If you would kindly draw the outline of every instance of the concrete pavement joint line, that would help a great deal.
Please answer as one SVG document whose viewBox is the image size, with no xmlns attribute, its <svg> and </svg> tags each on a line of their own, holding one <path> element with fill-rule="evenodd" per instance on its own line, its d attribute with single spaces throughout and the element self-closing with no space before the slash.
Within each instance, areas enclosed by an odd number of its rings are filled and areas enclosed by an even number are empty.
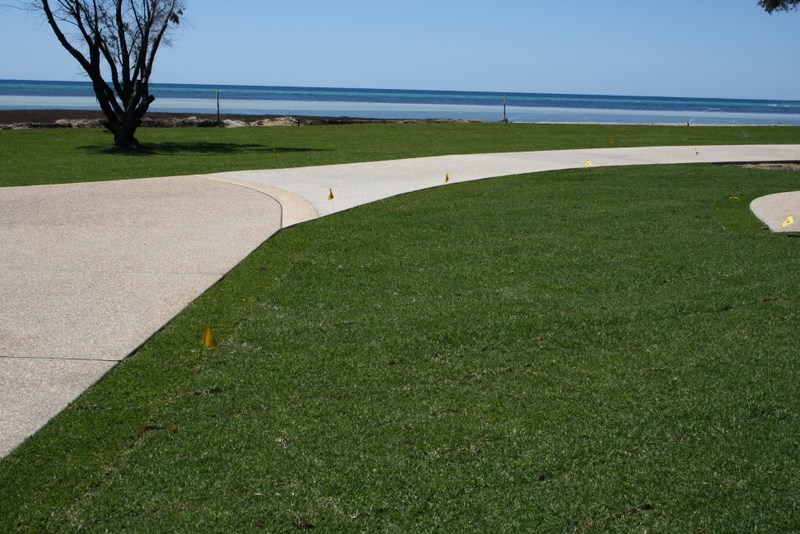
<svg viewBox="0 0 800 534">
<path fill-rule="evenodd" d="M 89 269 L 53 269 L 39 268 L 33 269 L 11 268 L 4 268 L 3 270 L 10 272 L 47 273 L 86 273 Z M 216 270 L 214 271 L 178 271 L 167 271 L 165 273 L 178 276 L 187 275 L 195 276 L 193 275 L 211 276 L 225 274 L 229 271 Z M 165 271 L 153 270 L 125 270 L 124 273 L 134 275 L 164 274 Z M 101 270 L 91 270 L 91 272 L 98 275 L 116 273 L 120 272 L 120 270 L 114 270 L 105 269 Z"/>
<path fill-rule="evenodd" d="M 44 356 L 23 357 L 0 355 L 0 359 L 15 360 L 38 361 L 62 361 L 66 359 L 62 357 L 50 356 L 52 357 Z M 94 358 L 65 358 L 71 361 L 80 361 L 103 362 L 109 362 L 116 363 L 122 360 Z"/>
<path fill-rule="evenodd" d="M 283 228 L 319 217 L 320 214 L 311 203 L 301 196 L 287 190 L 251 181 L 243 180 L 228 176 L 226 172 L 212 175 L 203 175 L 204 178 L 242 187 L 258 192 L 267 196 L 276 201 L 281 207 L 281 224 Z M 287 212 L 292 214 L 287 216 Z"/>
<path fill-rule="evenodd" d="M 247 183 L 235 180 L 226 180 L 214 178 L 207 175 L 193 175 L 199 178 L 225 183 L 239 187 L 242 187 L 249 190 L 266 196 L 277 203 L 279 208 L 281 224 L 283 227 L 283 210 L 284 212 L 283 204 L 274 196 L 270 195 L 249 183 Z"/>
<path fill-rule="evenodd" d="M 15 355 L 0 357 L 0 458 L 47 422 L 124 357 L 136 350 L 166 323 L 280 228 L 396 195 L 439 186 L 473 180 L 557 170 L 589 168 L 617 165 L 783 161 L 800 161 L 800 145 L 727 145 L 703 146 L 588 149 L 442 156 L 375 162 L 77 184 L 0 188 L 0 299 L 17 304 L 0 310 L 0 351 Z M 42 263 L 61 267 L 57 270 L 39 269 Z M 327 200 L 332 189 L 336 200 Z"/>
</svg>

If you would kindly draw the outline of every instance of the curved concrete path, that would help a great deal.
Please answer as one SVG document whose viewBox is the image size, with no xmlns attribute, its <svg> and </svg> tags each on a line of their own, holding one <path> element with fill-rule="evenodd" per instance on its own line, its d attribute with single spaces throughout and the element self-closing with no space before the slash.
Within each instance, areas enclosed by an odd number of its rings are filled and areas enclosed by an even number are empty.
<svg viewBox="0 0 800 534">
<path fill-rule="evenodd" d="M 751 202 L 750 207 L 752 211 L 761 221 L 767 225 L 772 232 L 800 232 L 800 191 L 795 191 L 769 195 L 755 199 Z"/>
<path fill-rule="evenodd" d="M 243 187 L 201 177 L 191 176 L 78 184 L 0 188 L 0 308 L 0 458 L 49 420 L 120 360 L 127 356 L 187 305 L 281 227 L 281 205 L 271 197 Z"/>
<path fill-rule="evenodd" d="M 800 161 L 800 145 L 726 145 L 722 146 L 703 146 L 590 149 L 444 156 L 314 167 L 218 173 L 208 177 L 242 183 L 260 184 L 293 195 L 293 202 L 284 205 L 284 220 L 285 226 L 313 218 L 313 214 L 326 215 L 399 194 L 444 184 L 445 176 L 449 174 L 449 184 L 500 176 L 558 170 L 582 168 L 590 162 L 591 167 L 636 165 L 698 163 Z M 335 198 L 331 201 L 327 199 L 331 190 Z M 298 204 L 298 197 L 308 202 Z"/>
<path fill-rule="evenodd" d="M 433 157 L 380 162 L 260 171 L 229 172 L 211 175 L 48 186 L 0 188 L 0 298 L 5 305 L 0 308 L 0 457 L 4 456 L 136 348 L 279 228 L 399 194 L 440 185 L 478 179 L 551 170 L 603 166 L 713 162 L 800 161 L 800 145 L 671 147 L 597 149 Z M 790 207 L 800 220 L 800 208 L 793 199 L 778 217 Z"/>
</svg>

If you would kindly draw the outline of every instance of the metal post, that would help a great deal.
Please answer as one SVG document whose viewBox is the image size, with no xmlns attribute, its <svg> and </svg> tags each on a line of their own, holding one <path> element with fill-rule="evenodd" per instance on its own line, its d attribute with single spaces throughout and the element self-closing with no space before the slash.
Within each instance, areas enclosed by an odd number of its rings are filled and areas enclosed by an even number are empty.
<svg viewBox="0 0 800 534">
<path fill-rule="evenodd" d="M 217 115 L 217 124 L 221 124 L 220 117 L 220 92 L 216 92 Z"/>
</svg>

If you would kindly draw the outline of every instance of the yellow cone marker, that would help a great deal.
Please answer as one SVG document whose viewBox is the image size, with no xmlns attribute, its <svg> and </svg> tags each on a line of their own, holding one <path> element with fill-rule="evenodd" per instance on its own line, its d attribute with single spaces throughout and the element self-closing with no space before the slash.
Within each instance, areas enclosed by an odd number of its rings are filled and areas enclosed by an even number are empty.
<svg viewBox="0 0 800 534">
<path fill-rule="evenodd" d="M 782 227 L 785 228 L 794 224 L 794 219 L 791 215 L 787 217 L 782 224 Z"/>
<path fill-rule="evenodd" d="M 584 164 L 584 167 L 588 169 L 589 168 L 593 165 L 592 164 L 591 160 L 586 160 Z"/>
<path fill-rule="evenodd" d="M 203 339 L 203 346 L 207 348 L 218 349 L 219 347 L 213 336 L 212 330 L 210 325 L 206 325 L 204 330 Z"/>
<path fill-rule="evenodd" d="M 329 201 L 334 199 L 334 194 L 332 193 L 332 189 L 329 188 L 329 196 L 328 194 L 327 198 Z"/>
<path fill-rule="evenodd" d="M 450 179 L 449 173 L 450 172 L 446 173 L 445 179 L 445 183 L 448 183 Z"/>
</svg>

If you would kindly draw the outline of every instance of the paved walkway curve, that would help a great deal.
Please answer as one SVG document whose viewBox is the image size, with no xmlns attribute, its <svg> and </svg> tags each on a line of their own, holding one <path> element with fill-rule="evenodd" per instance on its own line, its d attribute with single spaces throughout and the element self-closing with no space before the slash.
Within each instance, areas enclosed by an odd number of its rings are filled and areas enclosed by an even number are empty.
<svg viewBox="0 0 800 534">
<path fill-rule="evenodd" d="M 724 145 L 719 146 L 686 146 L 565 150 L 485 154 L 440 156 L 386 161 L 260 171 L 242 171 L 211 174 L 210 178 L 260 186 L 283 191 L 284 198 L 277 198 L 284 206 L 284 226 L 372 202 L 391 196 L 445 184 L 445 177 L 449 175 L 449 184 L 501 176 L 557 170 L 583 168 L 590 162 L 591 167 L 637 165 L 700 163 L 800 161 L 800 145 Z M 331 191 L 334 197 L 333 201 L 327 200 Z"/>
<path fill-rule="evenodd" d="M 0 308 L 0 458 L 53 417 L 119 361 L 137 349 L 149 337 L 281 227 L 281 205 L 272 197 L 247 188 L 196 176 L 61 185 L 0 188 L 0 302 L 6 304 Z"/>
<path fill-rule="evenodd" d="M 15 304 L 0 307 L 0 458 L 8 453 L 131 352 L 280 228 L 406 192 L 453 183 L 499 176 L 574 168 L 628 165 L 729 162 L 800 161 L 800 145 L 737 145 L 731 146 L 617 148 L 448 156 L 277 170 L 232 172 L 209 175 L 46 186 L 0 188 L 0 301 Z M 790 215 L 800 223 L 800 195 L 783 196 L 776 216 L 769 202 L 762 206 L 763 215 L 785 222 Z M 779 223 L 782 230 L 796 229 Z"/>
</svg>

